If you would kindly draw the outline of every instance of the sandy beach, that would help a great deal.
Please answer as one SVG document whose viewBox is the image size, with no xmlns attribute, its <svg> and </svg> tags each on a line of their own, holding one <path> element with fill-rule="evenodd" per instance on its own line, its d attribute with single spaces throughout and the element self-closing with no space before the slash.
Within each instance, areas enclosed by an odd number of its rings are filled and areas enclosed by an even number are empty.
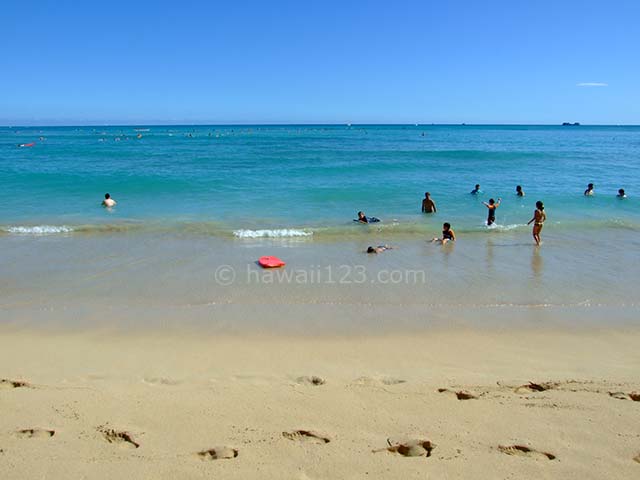
<svg viewBox="0 0 640 480">
<path fill-rule="evenodd" d="M 443 329 L 411 335 L 330 336 L 200 335 L 193 333 L 61 332 L 4 328 L 0 340 L 0 478 L 14 479 L 57 478 L 284 478 L 307 479 L 334 478 L 591 478 L 632 479 L 640 473 L 640 382 L 638 378 L 640 332 L 637 328 L 598 330 L 495 329 L 455 331 Z"/>
</svg>

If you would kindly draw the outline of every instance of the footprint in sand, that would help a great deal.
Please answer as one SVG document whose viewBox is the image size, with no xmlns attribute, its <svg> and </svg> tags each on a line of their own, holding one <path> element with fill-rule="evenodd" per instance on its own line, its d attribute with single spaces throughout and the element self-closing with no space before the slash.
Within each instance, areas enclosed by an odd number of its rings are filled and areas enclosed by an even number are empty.
<svg viewBox="0 0 640 480">
<path fill-rule="evenodd" d="M 458 391 L 452 390 L 445 388 L 439 388 L 438 391 L 440 393 L 450 392 L 455 394 L 458 400 L 463 400 L 478 399 L 478 395 L 475 394 L 467 391 L 461 390 Z"/>
<path fill-rule="evenodd" d="M 516 388 L 514 391 L 519 394 L 523 393 L 540 392 L 550 390 L 556 388 L 559 384 L 551 382 L 539 383 L 529 382 L 528 384 L 522 385 Z"/>
<path fill-rule="evenodd" d="M 638 463 L 640 463 L 640 453 L 634 457 L 633 460 Z"/>
<path fill-rule="evenodd" d="M 397 443 L 393 443 L 388 438 L 387 442 L 389 446 L 385 448 L 372 451 L 375 453 L 380 452 L 389 452 L 406 457 L 430 457 L 432 451 L 435 447 L 435 444 L 428 440 L 410 440 Z"/>
<path fill-rule="evenodd" d="M 223 446 L 221 447 L 216 447 L 198 452 L 196 454 L 200 459 L 209 461 L 213 460 L 224 459 L 230 459 L 238 457 L 239 453 L 237 449 L 231 447 Z"/>
<path fill-rule="evenodd" d="M 97 428 L 97 431 L 99 431 L 107 442 L 131 448 L 139 448 L 140 444 L 134 440 L 131 434 L 125 431 L 118 431 L 114 429 L 103 427 L 102 426 Z"/>
<path fill-rule="evenodd" d="M 552 460 L 556 459 L 556 455 L 546 452 L 539 451 L 526 446 L 520 445 L 501 446 L 503 445 L 498 446 L 498 450 L 508 455 L 518 456 L 522 456 L 534 458 L 539 458 L 543 459 Z"/>
<path fill-rule="evenodd" d="M 16 431 L 16 435 L 21 438 L 49 438 L 55 435 L 55 431 L 54 430 L 35 428 L 30 429 L 23 429 Z"/>
<path fill-rule="evenodd" d="M 0 379 L 0 388 L 12 389 L 15 388 L 23 388 L 30 387 L 30 386 L 27 382 L 23 381 L 15 380 L 4 379 Z"/>
<path fill-rule="evenodd" d="M 322 377 L 316 376 L 301 376 L 296 379 L 297 384 L 316 386 L 320 386 L 325 384 L 327 382 Z"/>
<path fill-rule="evenodd" d="M 307 442 L 311 443 L 324 444 L 331 442 L 329 438 L 323 435 L 313 431 L 307 430 L 296 430 L 288 432 L 282 432 L 283 437 L 293 441 Z"/>
<path fill-rule="evenodd" d="M 634 392 L 628 393 L 628 394 L 624 392 L 608 392 L 611 397 L 618 399 L 625 400 L 630 399 L 634 401 L 640 401 L 640 393 Z"/>
</svg>

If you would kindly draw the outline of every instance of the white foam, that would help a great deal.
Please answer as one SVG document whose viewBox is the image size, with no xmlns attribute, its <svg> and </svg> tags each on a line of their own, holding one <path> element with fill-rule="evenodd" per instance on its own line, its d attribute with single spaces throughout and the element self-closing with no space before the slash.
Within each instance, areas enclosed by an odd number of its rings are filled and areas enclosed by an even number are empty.
<svg viewBox="0 0 640 480">
<path fill-rule="evenodd" d="M 66 226 L 39 225 L 37 226 L 13 226 L 5 228 L 5 231 L 12 234 L 27 235 L 46 235 L 64 233 L 68 233 L 73 232 L 74 228 Z"/>
<path fill-rule="evenodd" d="M 307 237 L 313 235 L 313 233 L 308 231 L 293 229 L 269 229 L 257 230 L 241 229 L 233 232 L 235 237 L 240 238 L 276 238 L 299 237 Z"/>
</svg>

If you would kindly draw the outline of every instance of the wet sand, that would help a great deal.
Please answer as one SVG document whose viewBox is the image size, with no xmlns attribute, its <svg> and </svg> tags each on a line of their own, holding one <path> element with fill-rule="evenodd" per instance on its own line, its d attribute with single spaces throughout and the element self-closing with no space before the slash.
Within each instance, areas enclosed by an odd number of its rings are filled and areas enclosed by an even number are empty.
<svg viewBox="0 0 640 480">
<path fill-rule="evenodd" d="M 465 328 L 435 329 L 414 334 L 315 336 L 156 332 L 90 331 L 75 333 L 3 327 L 0 339 L 0 478 L 275 478 L 315 479 L 326 478 L 564 478 L 568 479 L 635 478 L 640 472 L 640 415 L 639 345 L 640 332 L 637 328 L 597 329 Z"/>
</svg>

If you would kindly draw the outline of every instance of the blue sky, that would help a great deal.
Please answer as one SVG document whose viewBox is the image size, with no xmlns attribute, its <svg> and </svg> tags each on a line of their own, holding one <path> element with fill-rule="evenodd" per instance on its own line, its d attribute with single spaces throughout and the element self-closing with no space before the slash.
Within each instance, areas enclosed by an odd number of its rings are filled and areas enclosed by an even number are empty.
<svg viewBox="0 0 640 480">
<path fill-rule="evenodd" d="M 557 123 L 564 121 L 604 124 L 640 124 L 640 1 L 428 1 L 189 1 L 81 2 L 7 1 L 0 12 L 0 51 L 3 67 L 0 76 L 0 124 L 213 123 Z"/>
</svg>

